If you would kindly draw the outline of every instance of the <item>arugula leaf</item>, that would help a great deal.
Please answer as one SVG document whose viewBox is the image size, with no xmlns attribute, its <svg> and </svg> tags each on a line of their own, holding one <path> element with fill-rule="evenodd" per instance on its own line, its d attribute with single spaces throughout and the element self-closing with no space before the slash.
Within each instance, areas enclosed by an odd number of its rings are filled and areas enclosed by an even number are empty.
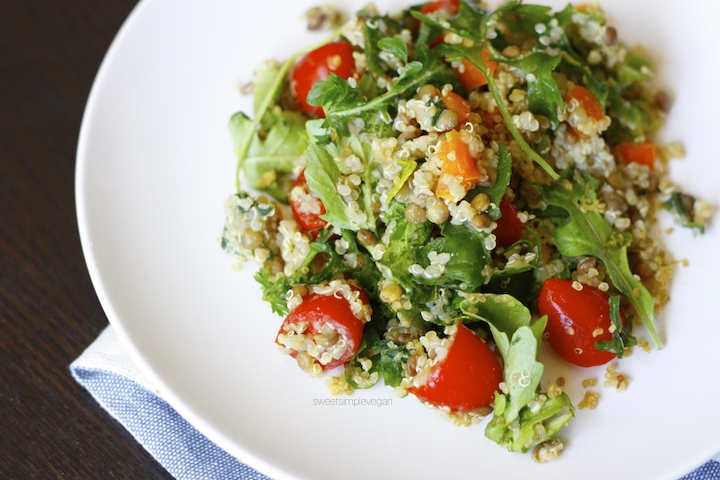
<svg viewBox="0 0 720 480">
<path fill-rule="evenodd" d="M 241 173 L 251 144 L 255 138 L 266 113 L 272 105 L 276 104 L 280 96 L 287 74 L 294 63 L 299 57 L 331 41 L 340 34 L 338 30 L 322 41 L 299 50 L 280 66 L 272 66 L 265 71 L 258 77 L 254 98 L 254 119 L 249 119 L 245 114 L 239 113 L 233 117 L 239 125 L 230 128 L 236 128 L 233 138 L 238 159 L 236 170 L 236 190 L 241 192 Z M 265 128 L 268 128 L 268 123 L 264 123 Z"/>
<path fill-rule="evenodd" d="M 284 173 L 289 174 L 293 172 L 295 167 L 308 145 L 308 138 L 303 117 L 297 113 L 288 111 L 270 112 L 265 113 L 265 122 L 271 126 L 265 131 L 262 139 L 256 130 L 256 124 L 241 112 L 232 116 L 229 125 L 230 131 L 237 150 L 245 148 L 244 158 L 242 164 L 242 171 L 246 180 L 251 188 L 266 192 L 281 201 L 287 201 L 287 189 L 278 183 L 278 174 Z"/>
<path fill-rule="evenodd" d="M 489 325 L 493 325 L 497 330 L 506 334 L 508 338 L 511 338 L 517 329 L 523 326 L 530 326 L 532 318 L 532 314 L 528 308 L 512 296 L 507 294 L 472 293 L 464 297 L 457 297 L 460 299 L 458 307 L 463 313 L 471 318 L 481 320 L 485 322 Z"/>
<path fill-rule="evenodd" d="M 521 409 L 514 422 L 508 423 L 504 418 L 505 409 L 513 401 L 505 396 L 496 396 L 494 417 L 487 425 L 485 435 L 490 439 L 512 452 L 524 453 L 532 448 L 553 438 L 561 428 L 565 426 L 574 416 L 574 409 L 566 392 L 556 397 L 550 397 L 546 394 L 540 393 L 533 398 L 533 407 L 529 404 Z"/>
<path fill-rule="evenodd" d="M 540 332 L 534 332 L 529 326 L 521 326 L 514 333 L 510 342 L 506 341 L 508 336 L 491 325 L 491 329 L 498 345 L 504 345 L 505 349 L 503 356 L 505 361 L 504 382 L 507 392 L 503 393 L 496 392 L 493 417 L 486 427 L 485 436 L 513 452 L 526 452 L 531 448 L 552 438 L 574 415 L 574 410 L 568 396 L 564 393 L 555 397 L 550 397 L 546 394 L 537 392 L 544 368 L 536 359 Z"/>
<path fill-rule="evenodd" d="M 389 227 L 385 234 L 388 238 L 387 250 L 377 262 L 390 278 L 394 279 L 412 297 L 416 300 L 422 289 L 408 269 L 412 264 L 416 263 L 416 252 L 426 244 L 434 226 L 429 222 L 418 224 L 408 222 L 404 214 L 406 206 L 400 202 L 392 201 L 386 213 L 386 221 Z M 416 303 L 423 303 L 428 300 L 424 298 Z"/>
<path fill-rule="evenodd" d="M 350 86 L 348 82 L 333 71 L 326 79 L 316 82 L 311 89 L 307 96 L 307 101 L 310 105 L 323 107 L 327 116 L 329 110 L 341 108 L 350 109 L 360 108 L 365 102 L 358 90 Z"/>
<path fill-rule="evenodd" d="M 378 41 L 378 47 L 383 51 L 392 55 L 405 63 L 408 59 L 408 49 L 404 40 L 397 36 L 393 37 L 384 37 Z"/>
<path fill-rule="evenodd" d="M 512 423 L 517 417 L 521 409 L 534 399 L 545 367 L 536 359 L 538 340 L 530 328 L 526 326 L 520 326 L 513 334 L 507 349 L 503 354 L 505 361 L 504 380 L 508 391 L 507 395 L 511 400 L 500 414 L 504 416 L 505 422 Z"/>
<path fill-rule="evenodd" d="M 457 225 L 447 222 L 441 226 L 441 235 L 433 239 L 416 252 L 416 263 L 423 265 L 428 265 L 428 254 L 433 251 L 439 253 L 450 253 L 450 261 L 445 265 L 443 274 L 438 279 L 417 279 L 419 283 L 458 287 L 464 284 L 464 289 L 475 291 L 489 280 L 484 267 L 491 263 L 490 254 L 484 246 L 484 242 L 488 235 L 466 224 Z"/>
<path fill-rule="evenodd" d="M 393 387 L 399 386 L 403 378 L 403 363 L 409 358 L 409 354 L 405 347 L 390 341 L 382 339 L 374 328 L 367 328 L 357 352 L 350 360 L 347 365 L 344 373 L 346 381 L 354 388 L 368 388 L 372 386 L 381 378 L 386 385 Z M 371 382 L 371 374 L 378 372 L 377 380 Z M 364 377 L 368 380 L 360 384 L 356 379 L 356 374 L 360 379 Z M 367 359 L 372 362 L 371 368 L 367 369 Z"/>
<path fill-rule="evenodd" d="M 615 85 L 608 89 L 608 114 L 613 119 L 608 134 L 612 142 L 616 143 L 620 141 L 634 141 L 635 138 L 654 132 L 659 126 L 659 115 L 651 106 L 649 101 L 643 97 L 632 99 L 625 98 L 624 92 L 619 86 Z M 626 89 L 626 91 L 631 91 L 631 89 Z"/>
<path fill-rule="evenodd" d="M 527 306 L 531 305 L 533 300 L 537 297 L 541 288 L 541 284 L 537 282 L 534 273 L 538 269 L 521 272 L 516 272 L 509 276 L 504 276 L 494 275 L 488 283 L 483 288 L 483 292 L 499 294 L 507 294 L 516 298 L 522 303 Z"/>
<path fill-rule="evenodd" d="M 469 2 L 461 1 L 459 10 L 457 15 L 450 19 L 440 19 L 426 15 L 416 10 L 412 10 L 411 13 L 415 18 L 421 21 L 423 25 L 429 25 L 441 31 L 446 30 L 465 38 L 469 39 L 476 43 L 480 43 L 486 39 L 487 22 L 489 18 L 488 12 L 478 5 Z"/>
<path fill-rule="evenodd" d="M 545 367 L 537 360 L 537 353 L 547 321 L 546 315 L 532 323 L 531 311 L 519 301 L 510 295 L 473 293 L 466 296 L 458 304 L 462 314 L 471 319 L 484 321 L 488 324 L 498 349 L 504 360 L 504 371 L 503 375 L 504 393 L 496 392 L 493 418 L 487 425 L 485 434 L 490 439 L 514 452 L 525 452 L 534 446 L 551 438 L 574 416 L 572 404 L 566 394 L 551 398 L 537 390 Z"/>
<path fill-rule="evenodd" d="M 309 104 L 323 107 L 327 116 L 344 117 L 360 116 L 366 114 L 376 114 L 378 110 L 384 110 L 398 97 L 408 92 L 414 93 L 419 87 L 428 83 L 436 83 L 441 84 L 450 83 L 462 91 L 462 87 L 449 68 L 432 52 L 425 46 L 417 45 L 415 51 L 416 60 L 407 63 L 401 70 L 394 84 L 387 92 L 372 99 L 362 98 L 358 90 L 351 87 L 348 82 L 335 74 L 331 74 L 327 79 L 315 83 L 309 93 L 307 100 Z"/>
<path fill-rule="evenodd" d="M 268 105 L 273 105 L 277 103 L 281 94 L 281 89 L 277 87 L 283 83 L 283 76 L 285 70 L 282 65 L 273 64 L 268 66 L 256 75 L 254 84 L 253 103 L 253 113 L 255 118 L 261 119 L 268 108 Z"/>
<path fill-rule="evenodd" d="M 522 38 L 515 38 L 520 35 L 532 38 L 537 37 L 536 25 L 541 24 L 547 24 L 552 17 L 549 14 L 552 9 L 548 6 L 529 4 L 525 4 L 518 2 L 508 2 L 493 12 L 497 17 L 497 21 L 503 24 L 507 27 L 505 31 L 513 36 L 512 42 L 517 45 L 522 43 Z"/>
<path fill-rule="evenodd" d="M 608 93 L 609 87 L 605 82 L 600 79 L 604 76 L 599 72 L 594 72 L 586 62 L 588 52 L 583 49 L 578 45 L 573 43 L 567 33 L 569 29 L 573 15 L 577 14 L 586 15 L 589 17 L 598 18 L 590 14 L 585 14 L 574 9 L 572 5 L 568 4 L 564 9 L 554 14 L 550 21 L 555 20 L 562 31 L 557 42 L 556 46 L 560 48 L 555 50 L 560 54 L 562 61 L 558 69 L 567 75 L 574 83 L 583 85 L 588 88 L 603 106 L 605 106 Z M 549 22 L 545 24 L 549 26 Z"/>
<path fill-rule="evenodd" d="M 342 174 L 333 157 L 328 151 L 326 147 L 316 144 L 310 144 L 305 153 L 307 164 L 305 175 L 310 190 L 320 197 L 326 209 L 326 214 L 320 216 L 336 228 L 356 231 L 363 229 L 375 230 L 374 225 L 370 225 L 370 220 L 365 214 L 365 220 L 350 217 L 347 212 L 349 207 L 337 190 L 337 184 Z"/>
<path fill-rule="evenodd" d="M 555 127 L 558 123 L 557 108 L 564 110 L 564 101 L 558 85 L 551 74 L 561 62 L 561 57 L 553 56 L 540 52 L 535 52 L 522 58 L 510 59 L 506 62 L 524 72 L 528 79 L 527 88 L 528 107 L 532 113 L 548 117 Z"/>
<path fill-rule="evenodd" d="M 611 322 L 613 327 L 613 336 L 612 340 L 604 340 L 596 341 L 594 345 L 597 350 L 614 352 L 618 358 L 623 358 L 625 354 L 625 349 L 629 348 L 637 344 L 637 339 L 629 333 L 631 332 L 632 315 L 626 319 L 626 326 L 624 326 L 620 314 L 620 297 L 616 295 L 612 295 L 609 300 Z"/>
<path fill-rule="evenodd" d="M 366 10 L 358 16 L 364 21 L 364 51 L 368 70 L 374 75 L 381 75 L 385 74 L 389 67 L 386 61 L 380 55 L 380 51 L 388 51 L 404 62 L 407 62 L 407 47 L 404 48 L 405 52 L 405 60 L 402 56 L 394 55 L 403 51 L 404 42 L 397 36 L 402 31 L 403 27 L 398 19 L 392 18 L 386 15 L 375 15 Z M 402 46 L 394 40 L 391 41 L 392 46 L 390 50 L 386 50 L 387 40 L 395 38 L 403 44 Z"/>
<path fill-rule="evenodd" d="M 378 295 L 377 286 L 382 276 L 377 266 L 367 252 L 358 247 L 355 234 L 348 230 L 342 230 L 342 237 L 346 245 L 347 254 L 353 254 L 359 257 L 357 264 L 349 264 L 336 252 L 331 238 L 335 235 L 333 229 L 329 228 L 321 231 L 316 240 L 310 243 L 310 252 L 301 265 L 292 276 L 288 277 L 282 274 L 271 274 L 269 267 L 263 266 L 257 271 L 254 278 L 261 286 L 263 293 L 263 300 L 269 302 L 273 312 L 282 316 L 287 315 L 286 294 L 293 286 L 317 284 L 340 274 L 348 274 L 360 282 L 361 287 L 369 296 L 374 297 Z M 318 268 L 312 263 L 320 253 L 324 254 L 322 266 Z"/>
<path fill-rule="evenodd" d="M 633 239 L 629 233 L 615 232 L 600 214 L 592 209 L 598 180 L 586 175 L 570 180 L 564 179 L 549 186 L 538 186 L 543 194 L 543 198 L 548 204 L 564 209 L 568 215 L 555 230 L 554 236 L 556 245 L 561 254 L 567 257 L 586 255 L 593 256 L 604 263 L 613 285 L 630 301 L 657 348 L 661 348 L 663 344 L 654 321 L 654 298 L 630 270 L 627 255 L 627 247 Z"/>
</svg>

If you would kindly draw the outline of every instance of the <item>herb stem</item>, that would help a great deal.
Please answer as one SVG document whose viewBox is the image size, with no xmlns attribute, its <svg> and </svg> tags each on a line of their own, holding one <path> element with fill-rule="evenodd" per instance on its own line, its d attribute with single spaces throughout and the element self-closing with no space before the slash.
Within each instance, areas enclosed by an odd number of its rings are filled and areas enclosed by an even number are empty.
<svg viewBox="0 0 720 480">
<path fill-rule="evenodd" d="M 523 151 L 534 161 L 554 180 L 558 180 L 560 175 L 536 152 L 529 146 L 513 123 L 509 112 L 504 102 L 496 83 L 494 79 L 483 62 L 475 62 L 472 58 L 467 59 L 484 74 L 487 80 L 489 89 L 499 109 L 505 123 L 512 136 L 516 140 Z"/>
</svg>

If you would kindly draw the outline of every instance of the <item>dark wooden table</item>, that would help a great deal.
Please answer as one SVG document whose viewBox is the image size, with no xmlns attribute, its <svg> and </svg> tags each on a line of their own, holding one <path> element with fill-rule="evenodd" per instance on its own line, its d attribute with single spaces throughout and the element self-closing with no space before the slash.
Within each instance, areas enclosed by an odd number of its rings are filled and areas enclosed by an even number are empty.
<svg viewBox="0 0 720 480">
<path fill-rule="evenodd" d="M 166 479 L 171 478 L 117 422 L 104 412 L 70 374 L 68 366 L 108 324 L 88 277 L 79 241 L 74 203 L 74 176 L 77 139 L 85 103 L 95 75 L 108 46 L 137 0 L 26 0 L 1 2 L 0 12 L 0 356 L 0 479 Z"/>
</svg>

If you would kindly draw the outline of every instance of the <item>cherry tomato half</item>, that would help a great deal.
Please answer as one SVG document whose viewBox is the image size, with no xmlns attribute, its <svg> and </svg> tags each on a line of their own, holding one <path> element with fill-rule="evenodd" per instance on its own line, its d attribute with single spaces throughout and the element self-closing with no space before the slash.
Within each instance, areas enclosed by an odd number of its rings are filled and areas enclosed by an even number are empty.
<svg viewBox="0 0 720 480">
<path fill-rule="evenodd" d="M 446 357 L 433 367 L 427 381 L 424 385 L 408 388 L 408 391 L 423 401 L 435 406 L 446 407 L 458 412 L 466 412 L 493 404 L 495 394 L 503 374 L 502 369 L 496 357 L 489 347 L 470 330 L 462 325 L 458 325 L 458 329 L 450 346 Z"/>
<path fill-rule="evenodd" d="M 328 370 L 347 363 L 356 352 L 361 342 L 365 321 L 354 314 L 350 302 L 344 295 L 335 293 L 324 295 L 317 293 L 311 293 L 304 297 L 302 303 L 290 312 L 281 326 L 275 342 L 287 349 L 290 356 L 297 359 L 303 371 L 314 364 L 319 365 L 322 370 Z M 361 301 L 365 306 L 369 306 L 369 299 L 363 291 L 353 285 L 350 289 L 357 294 L 357 301 Z M 293 336 L 297 339 L 299 334 L 303 335 L 304 341 L 294 342 Z M 309 348 L 311 342 L 314 347 Z"/>
<path fill-rule="evenodd" d="M 328 223 L 319 216 L 326 214 L 326 210 L 321 200 L 310 192 L 303 170 L 294 182 L 293 190 L 291 192 L 289 201 L 291 209 L 296 220 L 304 232 L 314 232 L 325 227 Z"/>
<path fill-rule="evenodd" d="M 291 88 L 305 112 L 324 118 L 324 113 L 322 107 L 308 105 L 307 100 L 308 94 L 315 83 L 325 79 L 333 72 L 345 79 L 352 77 L 356 72 L 352 46 L 348 42 L 336 41 L 324 45 L 310 52 L 301 58 L 295 65 L 291 75 Z"/>
<path fill-rule="evenodd" d="M 502 216 L 496 221 L 497 226 L 493 233 L 496 237 L 496 243 L 498 247 L 506 248 L 521 239 L 523 225 L 517 214 L 517 210 L 513 204 L 503 197 L 500 203 L 499 208 Z"/>
<path fill-rule="evenodd" d="M 596 349 L 594 345 L 598 340 L 611 340 L 613 336 L 610 330 L 611 322 L 610 315 L 609 296 L 595 287 L 583 285 L 581 290 L 576 290 L 571 280 L 552 278 L 545 281 L 538 299 L 538 308 L 540 315 L 548 315 L 548 320 L 545 335 L 549 344 L 564 360 L 582 367 L 587 367 L 605 364 L 617 357 L 614 353 Z M 625 315 L 620 311 L 622 324 L 625 324 Z"/>
</svg>

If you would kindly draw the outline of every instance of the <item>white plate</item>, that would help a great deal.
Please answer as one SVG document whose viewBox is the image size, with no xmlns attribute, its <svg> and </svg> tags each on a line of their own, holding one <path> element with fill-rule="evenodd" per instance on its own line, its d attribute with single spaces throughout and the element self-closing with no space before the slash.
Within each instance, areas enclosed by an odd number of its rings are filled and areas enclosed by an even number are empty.
<svg viewBox="0 0 720 480">
<path fill-rule="evenodd" d="M 275 478 L 520 478 L 527 475 L 534 479 L 587 478 L 676 479 L 720 451 L 720 388 L 716 369 L 720 362 L 720 325 L 716 298 L 720 230 L 716 224 L 702 237 L 678 228 L 666 241 L 675 258 L 688 258 L 689 268 L 679 268 L 672 287 L 672 301 L 659 321 L 668 346 L 649 355 L 639 350 L 618 367 L 632 379 L 627 391 L 620 393 L 602 387 L 602 369 L 581 372 L 578 378 L 594 375 L 600 379 L 600 404 L 596 410 L 581 410 L 562 435 L 568 446 L 557 462 L 538 466 L 527 455 L 509 454 L 484 437 L 484 424 L 469 428 L 454 427 L 411 398 L 397 399 L 382 385 L 351 397 L 391 399 L 390 406 L 318 406 L 330 397 L 324 384 L 301 373 L 292 360 L 277 353 L 273 340 L 280 321 L 261 300 L 250 270 L 232 272 L 233 259 L 216 244 L 223 222 L 223 201 L 234 189 L 235 156 L 226 125 L 231 114 L 250 105 L 236 90 L 236 84 L 249 80 L 257 64 L 268 58 L 284 59 L 298 47 L 323 36 L 306 32 L 299 16 L 316 1 L 145 0 L 134 10 L 107 54 L 90 95 L 79 141 L 77 176 L 77 204 L 81 238 L 91 276 L 106 314 L 126 346 L 173 406 L 203 433 L 235 456 Z M 719 206 L 717 137 L 720 30 L 713 23 L 720 13 L 720 3 L 695 0 L 685 2 L 608 0 L 603 3 L 625 41 L 643 41 L 659 63 L 660 77 L 676 100 L 662 138 L 684 142 L 688 158 L 672 162 L 673 178 L 689 191 Z M 397 0 L 377 1 L 384 12 L 404 5 Z M 343 7 L 350 13 L 365 2 L 356 0 Z M 576 404 L 582 388 L 569 385 Z"/>
</svg>

